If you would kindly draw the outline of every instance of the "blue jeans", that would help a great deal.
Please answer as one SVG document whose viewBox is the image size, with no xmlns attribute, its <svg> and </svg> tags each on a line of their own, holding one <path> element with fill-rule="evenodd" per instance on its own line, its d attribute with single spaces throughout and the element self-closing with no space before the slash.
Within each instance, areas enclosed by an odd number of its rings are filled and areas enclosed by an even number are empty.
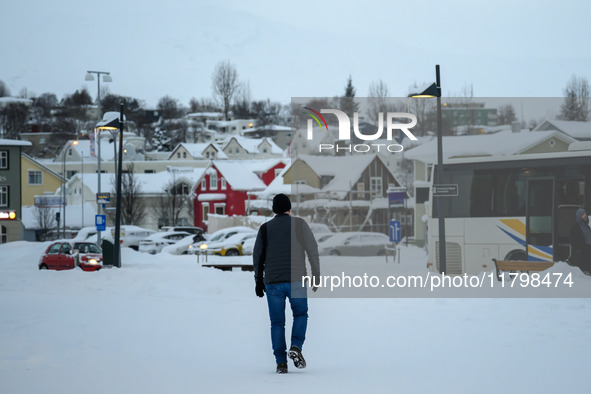
<svg viewBox="0 0 591 394">
<path fill-rule="evenodd" d="M 287 362 L 287 350 L 285 336 L 285 298 L 289 299 L 293 316 L 293 322 L 291 338 L 291 345 L 296 346 L 301 350 L 304 343 L 308 317 L 308 308 L 306 294 L 306 288 L 299 282 L 294 283 L 284 282 L 285 283 L 266 284 L 265 288 L 268 304 L 271 323 L 271 335 L 273 351 L 277 364 Z M 292 285 L 295 289 L 292 298 Z"/>
</svg>

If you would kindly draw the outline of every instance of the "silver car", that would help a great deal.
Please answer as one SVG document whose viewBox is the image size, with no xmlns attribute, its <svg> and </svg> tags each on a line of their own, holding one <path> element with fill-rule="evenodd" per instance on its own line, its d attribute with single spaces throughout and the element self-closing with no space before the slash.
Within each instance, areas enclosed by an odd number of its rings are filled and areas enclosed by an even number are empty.
<svg viewBox="0 0 591 394">
<path fill-rule="evenodd" d="M 369 232 L 345 232 L 341 233 L 336 233 L 322 242 L 318 242 L 319 255 L 352 256 L 380 256 L 385 254 L 386 246 L 391 244 L 388 236 L 381 233 Z"/>
</svg>

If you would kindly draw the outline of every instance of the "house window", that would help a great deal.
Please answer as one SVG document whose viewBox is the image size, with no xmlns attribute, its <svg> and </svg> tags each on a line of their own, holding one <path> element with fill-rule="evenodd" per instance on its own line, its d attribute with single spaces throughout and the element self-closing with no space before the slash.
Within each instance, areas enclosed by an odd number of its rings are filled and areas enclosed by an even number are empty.
<svg viewBox="0 0 591 394">
<path fill-rule="evenodd" d="M 210 189 L 213 190 L 217 190 L 218 188 L 218 184 L 217 173 L 212 173 L 210 176 Z"/>
<path fill-rule="evenodd" d="M 8 207 L 9 199 L 9 186 L 0 186 L 0 207 Z"/>
<path fill-rule="evenodd" d="M 208 220 L 209 210 L 209 205 L 208 203 L 204 203 L 202 206 L 203 218 L 202 220 L 204 221 Z"/>
<path fill-rule="evenodd" d="M 31 185 L 42 185 L 43 183 L 42 171 L 30 170 L 28 172 L 28 184 Z"/>
<path fill-rule="evenodd" d="M 179 158 L 180 160 L 181 154 L 180 156 L 180 152 L 177 152 L 177 158 Z"/>
<path fill-rule="evenodd" d="M 183 152 L 183 157 L 184 159 L 187 158 L 187 152 Z"/>
<path fill-rule="evenodd" d="M 5 169 L 9 169 L 8 162 L 8 151 L 0 151 L 0 169 L 7 170 Z"/>
<path fill-rule="evenodd" d="M 3 244 L 7 242 L 7 228 L 4 226 L 0 226 L 0 244 Z"/>
<path fill-rule="evenodd" d="M 205 191 L 206 189 L 206 180 L 204 176 L 201 181 L 201 191 Z"/>
<path fill-rule="evenodd" d="M 308 183 L 304 180 L 296 180 L 294 183 L 294 184 L 299 185 L 305 185 Z"/>
<path fill-rule="evenodd" d="M 433 164 L 428 164 L 426 167 L 426 172 L 425 179 L 429 182 L 431 181 L 431 177 L 433 166 Z"/>
<path fill-rule="evenodd" d="M 222 190 L 226 190 L 227 188 L 226 179 L 222 177 L 221 180 L 221 188 Z"/>
<path fill-rule="evenodd" d="M 214 204 L 214 210 L 215 214 L 220 215 L 224 215 L 225 213 L 225 205 L 227 204 L 223 203 L 225 204 Z"/>
<path fill-rule="evenodd" d="M 74 170 L 68 170 L 67 172 L 66 170 L 66 175 L 67 179 L 69 179 L 76 174 L 77 174 L 78 171 Z M 123 172 L 125 172 L 124 170 Z"/>
<path fill-rule="evenodd" d="M 358 184 L 357 182 L 357 193 L 356 198 L 359 199 L 364 199 L 366 198 L 365 193 L 365 185 L 363 182 L 359 182 Z"/>
<path fill-rule="evenodd" d="M 144 173 L 155 173 L 155 170 L 151 169 L 146 169 L 148 170 L 144 170 Z"/>
<path fill-rule="evenodd" d="M 371 177 L 370 180 L 370 190 L 373 198 L 374 197 L 382 197 L 383 195 L 382 182 L 382 178 L 380 177 Z"/>
</svg>

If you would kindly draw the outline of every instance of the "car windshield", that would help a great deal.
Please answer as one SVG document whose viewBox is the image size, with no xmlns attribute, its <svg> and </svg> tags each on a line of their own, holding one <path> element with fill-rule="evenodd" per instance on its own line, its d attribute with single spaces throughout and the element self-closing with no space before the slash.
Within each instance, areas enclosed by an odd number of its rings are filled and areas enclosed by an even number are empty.
<svg viewBox="0 0 591 394">
<path fill-rule="evenodd" d="M 213 237 L 209 240 L 210 242 L 214 241 L 218 241 L 225 238 L 227 234 L 223 233 L 221 233 Z"/>
</svg>

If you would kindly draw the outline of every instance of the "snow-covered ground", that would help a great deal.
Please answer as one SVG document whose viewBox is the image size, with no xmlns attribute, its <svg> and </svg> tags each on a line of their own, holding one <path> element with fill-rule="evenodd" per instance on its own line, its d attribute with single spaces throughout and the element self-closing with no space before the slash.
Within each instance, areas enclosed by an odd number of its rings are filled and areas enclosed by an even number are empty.
<svg viewBox="0 0 591 394">
<path fill-rule="evenodd" d="M 104 269 L 98 272 L 68 271 L 38 271 L 37 264 L 46 244 L 19 242 L 0 245 L 0 393 L 309 393 L 395 393 L 588 393 L 591 389 L 588 373 L 591 350 L 591 301 L 587 298 L 332 298 L 318 297 L 310 299 L 309 324 L 304 352 L 309 367 L 298 371 L 291 365 L 288 375 L 277 375 L 271 349 L 266 301 L 255 296 L 252 272 L 225 272 L 197 265 L 195 256 L 149 255 L 123 249 L 122 269 Z M 364 259 L 362 271 L 384 269 L 399 273 L 424 272 L 425 255 L 421 248 L 403 248 L 401 263 L 382 263 L 382 258 Z M 362 259 L 337 259 L 323 258 L 324 273 L 337 272 L 339 264 L 359 265 Z M 580 291 L 591 288 L 591 278 L 575 274 Z M 237 259 L 247 263 L 251 257 L 245 256 Z M 228 260 L 224 258 L 210 258 L 209 262 Z M 320 289 L 317 296 L 328 290 Z"/>
</svg>

